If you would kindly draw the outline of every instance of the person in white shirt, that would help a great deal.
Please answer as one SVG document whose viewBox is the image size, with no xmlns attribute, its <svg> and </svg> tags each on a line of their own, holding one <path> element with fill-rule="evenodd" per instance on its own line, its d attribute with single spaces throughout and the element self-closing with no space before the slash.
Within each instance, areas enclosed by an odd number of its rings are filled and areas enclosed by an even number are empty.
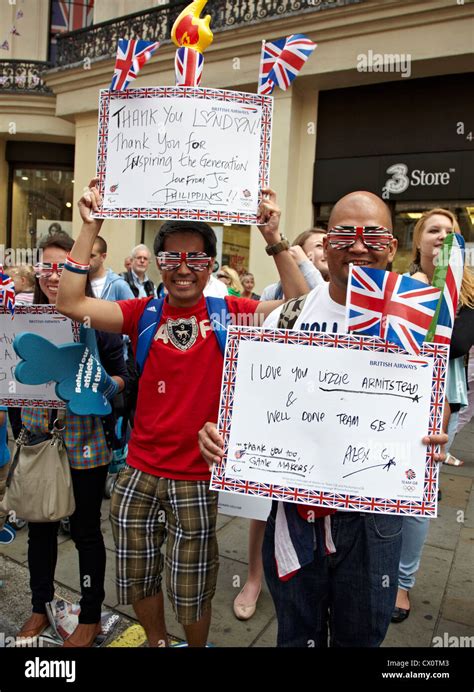
<svg viewBox="0 0 474 692">
<path fill-rule="evenodd" d="M 319 508 L 316 517 L 302 517 L 296 504 L 274 502 L 267 523 L 263 546 L 263 563 L 266 580 L 275 606 L 278 623 L 277 647 L 316 647 L 325 648 L 329 645 L 341 647 L 378 647 L 383 641 L 389 626 L 396 598 L 403 523 L 402 515 L 337 511 Z M 383 269 L 393 260 L 398 242 L 393 236 L 390 210 L 380 197 L 368 192 L 355 192 L 347 195 L 337 202 L 332 211 L 324 247 L 329 269 L 329 283 L 318 286 L 309 293 L 292 329 L 345 332 L 345 305 L 350 264 Z M 277 519 L 280 525 L 289 514 L 297 527 L 300 543 L 304 550 L 300 568 L 280 579 L 275 558 L 275 527 Z M 199 433 L 200 452 L 210 465 L 223 457 L 223 440 L 213 423 L 208 422 Z M 445 433 L 421 438 L 424 445 L 446 444 L 448 437 Z M 277 328 L 282 307 L 273 311 L 264 322 L 264 328 Z M 373 242 L 373 227 L 379 227 L 379 241 Z M 444 461 L 445 452 L 433 455 L 436 461 Z M 294 545 L 285 545 L 288 552 L 295 551 Z M 315 541 L 315 537 L 326 535 L 326 540 Z M 337 229 L 344 227 L 344 239 Z M 280 531 L 278 537 L 289 533 Z"/>
</svg>

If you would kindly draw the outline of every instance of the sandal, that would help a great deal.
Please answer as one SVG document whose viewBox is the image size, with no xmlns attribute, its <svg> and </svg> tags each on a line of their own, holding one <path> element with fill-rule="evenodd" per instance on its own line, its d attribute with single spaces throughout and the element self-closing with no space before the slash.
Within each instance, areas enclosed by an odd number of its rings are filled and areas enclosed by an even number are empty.
<svg viewBox="0 0 474 692">
<path fill-rule="evenodd" d="M 446 457 L 446 459 L 443 463 L 446 465 L 452 466 L 459 467 L 464 465 L 464 461 L 461 460 L 448 453 Z"/>
</svg>

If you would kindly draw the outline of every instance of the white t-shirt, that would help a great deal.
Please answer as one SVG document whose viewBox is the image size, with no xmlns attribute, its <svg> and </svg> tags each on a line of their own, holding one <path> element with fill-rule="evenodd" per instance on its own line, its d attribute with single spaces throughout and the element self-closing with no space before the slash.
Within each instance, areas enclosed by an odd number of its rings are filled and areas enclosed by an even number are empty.
<svg viewBox="0 0 474 692">
<path fill-rule="evenodd" d="M 93 293 L 96 298 L 100 298 L 102 294 L 105 284 L 107 276 L 104 276 L 104 277 L 91 280 L 91 285 Z"/>
<path fill-rule="evenodd" d="M 329 294 L 329 283 L 326 282 L 317 286 L 308 294 L 302 310 L 293 328 L 295 330 L 324 332 L 329 333 L 346 333 L 345 306 L 339 304 L 332 300 Z M 264 328 L 277 329 L 282 305 L 271 313 L 266 319 L 263 325 Z"/>
<path fill-rule="evenodd" d="M 226 285 L 212 274 L 211 273 L 208 283 L 204 289 L 203 293 L 205 297 L 212 297 L 225 298 L 228 294 Z"/>
</svg>

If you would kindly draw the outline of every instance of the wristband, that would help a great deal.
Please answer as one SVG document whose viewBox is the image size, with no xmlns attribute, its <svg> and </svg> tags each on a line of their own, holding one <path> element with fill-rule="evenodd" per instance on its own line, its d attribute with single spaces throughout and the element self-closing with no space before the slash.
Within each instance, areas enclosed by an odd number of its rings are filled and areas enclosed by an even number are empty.
<svg viewBox="0 0 474 692">
<path fill-rule="evenodd" d="M 66 258 L 66 261 L 71 264 L 78 267 L 90 269 L 90 264 L 84 264 L 79 262 L 73 258 L 68 254 Z"/>
<path fill-rule="evenodd" d="M 84 275 L 89 273 L 89 269 L 87 268 L 80 268 L 73 265 L 71 265 L 66 262 L 64 266 L 64 269 L 71 272 L 80 274 L 84 274 Z"/>
</svg>

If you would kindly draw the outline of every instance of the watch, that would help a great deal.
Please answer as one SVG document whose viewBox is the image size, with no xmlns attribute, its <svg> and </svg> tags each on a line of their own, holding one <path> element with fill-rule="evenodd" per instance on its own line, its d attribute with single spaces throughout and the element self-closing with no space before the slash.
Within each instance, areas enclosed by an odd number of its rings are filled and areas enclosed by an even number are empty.
<svg viewBox="0 0 474 692">
<path fill-rule="evenodd" d="M 290 248 L 290 244 L 287 238 L 281 233 L 281 238 L 279 242 L 271 245 L 266 246 L 265 250 L 268 255 L 273 256 L 279 254 L 280 252 L 288 250 Z"/>
</svg>

